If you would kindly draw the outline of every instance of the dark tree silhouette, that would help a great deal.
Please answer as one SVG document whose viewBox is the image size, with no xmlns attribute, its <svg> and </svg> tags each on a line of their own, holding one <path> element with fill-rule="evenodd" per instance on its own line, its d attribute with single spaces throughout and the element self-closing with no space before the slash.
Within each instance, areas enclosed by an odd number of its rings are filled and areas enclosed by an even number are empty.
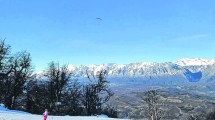
<svg viewBox="0 0 215 120">
<path fill-rule="evenodd" d="M 72 74 L 69 70 L 68 66 L 65 65 L 62 67 L 59 66 L 59 63 L 50 62 L 49 67 L 45 76 L 47 77 L 49 81 L 48 82 L 48 88 L 49 94 L 48 94 L 50 101 L 50 113 L 59 113 L 59 111 L 61 104 L 63 95 L 63 91 L 66 86 L 67 86 L 68 82 L 70 79 Z"/>
<path fill-rule="evenodd" d="M 0 40 L 0 78 L 3 79 L 2 77 L 6 76 L 5 75 L 6 70 L 5 72 L 5 70 L 7 67 L 7 62 L 9 58 L 10 50 L 11 47 L 8 45 L 6 45 L 4 40 Z"/>
<path fill-rule="evenodd" d="M 82 103 L 81 105 L 81 100 L 82 94 L 80 82 L 79 84 L 77 80 L 73 80 L 75 81 L 70 82 L 67 88 L 64 90 L 62 102 L 64 107 L 63 110 L 64 110 L 64 114 L 69 115 L 79 115 L 83 112 Z"/>
<path fill-rule="evenodd" d="M 28 112 L 36 114 L 41 114 L 41 111 L 45 111 L 43 110 L 49 107 L 49 100 L 47 96 L 49 94 L 48 92 L 47 85 L 47 81 L 29 80 L 31 81 L 28 81 L 26 89 L 26 105 L 25 103 L 26 111 Z"/>
<path fill-rule="evenodd" d="M 113 97 L 113 92 L 109 89 L 108 82 L 106 79 L 106 72 L 105 70 L 101 70 L 96 76 L 95 78 L 94 75 L 92 75 L 90 76 L 87 72 L 87 76 L 90 82 L 88 85 L 84 85 L 83 88 L 83 103 L 85 107 L 86 114 L 89 115 L 96 114 L 100 114 L 101 110 L 102 110 L 101 107 L 103 103 L 107 102 L 110 98 L 112 95 Z"/>
<path fill-rule="evenodd" d="M 16 54 L 15 53 L 14 57 L 11 57 L 9 61 L 9 63 L 10 69 L 6 78 L 5 78 L 1 81 L 3 86 L 4 96 L 4 100 L 3 102 L 7 108 L 11 109 L 15 109 L 17 102 L 18 97 L 19 97 L 22 95 L 25 88 L 25 84 L 27 80 L 31 78 L 32 71 L 30 54 L 26 52 L 20 52 Z"/>
<path fill-rule="evenodd" d="M 10 72 L 10 68 L 8 66 L 8 60 L 10 56 L 9 57 L 10 51 L 10 46 L 5 44 L 4 40 L 0 40 L 0 102 L 3 103 L 4 103 L 5 86 L 4 84 L 5 80 L 5 79 Z"/>
</svg>

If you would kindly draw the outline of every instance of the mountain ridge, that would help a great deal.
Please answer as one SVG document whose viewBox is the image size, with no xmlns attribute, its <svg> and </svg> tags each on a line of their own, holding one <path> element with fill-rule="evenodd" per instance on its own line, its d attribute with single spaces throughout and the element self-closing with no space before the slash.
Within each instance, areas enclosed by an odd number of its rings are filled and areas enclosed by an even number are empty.
<svg viewBox="0 0 215 120">
<path fill-rule="evenodd" d="M 211 73 L 209 77 L 207 68 L 214 68 L 209 66 L 211 66 L 215 65 L 215 59 L 207 59 L 197 58 L 193 59 L 185 58 L 183 59 L 178 60 L 175 62 L 165 62 L 161 63 L 151 62 L 143 62 L 124 64 L 117 64 L 113 63 L 109 64 L 103 64 L 97 65 L 93 64 L 88 66 L 81 65 L 77 66 L 70 64 L 68 65 L 69 69 L 73 74 L 73 77 L 78 78 L 83 78 L 87 77 L 86 72 L 91 73 L 89 74 L 96 75 L 99 71 L 104 70 L 108 71 L 107 72 L 107 77 L 112 78 L 119 77 L 123 78 L 124 77 L 130 78 L 143 77 L 147 77 L 151 79 L 152 77 L 173 76 L 183 76 L 183 77 L 191 82 L 197 82 L 203 78 L 211 79 L 210 76 L 215 76 Z M 39 72 L 40 75 L 43 72 Z M 207 77 L 203 76 L 207 75 Z"/>
</svg>

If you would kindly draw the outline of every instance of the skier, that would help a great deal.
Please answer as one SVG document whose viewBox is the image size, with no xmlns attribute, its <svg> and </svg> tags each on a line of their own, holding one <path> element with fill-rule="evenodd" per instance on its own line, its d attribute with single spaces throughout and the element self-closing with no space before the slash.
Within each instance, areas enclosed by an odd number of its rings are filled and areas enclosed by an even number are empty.
<svg viewBox="0 0 215 120">
<path fill-rule="evenodd" d="M 48 110 L 46 108 L 44 114 L 43 112 L 44 120 L 47 120 L 48 114 Z"/>
</svg>

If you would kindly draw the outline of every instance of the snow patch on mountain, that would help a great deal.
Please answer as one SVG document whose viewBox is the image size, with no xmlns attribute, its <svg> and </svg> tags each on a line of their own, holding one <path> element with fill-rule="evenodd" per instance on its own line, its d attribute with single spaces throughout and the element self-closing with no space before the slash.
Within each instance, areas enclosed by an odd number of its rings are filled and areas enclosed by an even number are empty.
<svg viewBox="0 0 215 120">
<path fill-rule="evenodd" d="M 213 59 L 208 59 L 196 58 L 192 59 L 188 58 L 183 58 L 185 59 L 181 59 L 175 62 L 175 64 L 182 66 L 204 66 L 211 65 L 215 64 L 215 60 Z"/>
<path fill-rule="evenodd" d="M 100 71 L 102 70 L 106 70 L 109 77 L 133 77 L 148 76 L 167 75 L 173 75 L 183 73 L 183 69 L 179 66 L 170 62 L 164 63 L 148 63 L 145 62 L 141 63 L 133 63 L 121 65 L 115 64 L 105 64 L 97 65 L 83 66 L 79 66 L 69 65 L 69 69 L 73 72 L 73 76 L 78 77 L 86 77 L 86 72 L 95 75 Z"/>
<path fill-rule="evenodd" d="M 74 65 L 70 64 L 68 65 L 69 69 L 72 73 L 72 76 L 79 79 L 86 78 L 87 73 L 92 75 L 96 75 L 99 71 L 104 70 L 108 71 L 107 72 L 107 77 L 111 78 L 115 78 L 117 77 L 122 78 L 129 77 L 127 78 L 143 77 L 150 78 L 165 76 L 165 75 L 170 76 L 175 76 L 180 75 L 184 76 L 187 80 L 192 81 L 199 81 L 204 76 L 206 70 L 211 66 L 215 65 L 215 59 L 207 59 L 197 58 L 193 59 L 185 58 L 179 60 L 175 62 L 166 62 L 162 63 L 148 62 L 144 62 L 125 64 L 117 64 L 113 63 L 107 64 L 102 64 L 98 65 L 94 64 L 88 66 L 80 65 Z M 41 76 L 42 73 L 45 73 L 45 71 L 40 71 L 38 75 Z"/>
</svg>

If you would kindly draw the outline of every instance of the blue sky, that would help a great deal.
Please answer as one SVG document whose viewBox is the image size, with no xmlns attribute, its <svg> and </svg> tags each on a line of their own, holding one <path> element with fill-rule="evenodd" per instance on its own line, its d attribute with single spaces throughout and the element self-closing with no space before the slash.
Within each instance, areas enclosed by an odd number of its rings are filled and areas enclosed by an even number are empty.
<svg viewBox="0 0 215 120">
<path fill-rule="evenodd" d="M 149 61 L 153 62 L 174 61 L 181 58 L 215 58 L 215 1 L 213 0 L 33 0 L 0 0 L 0 38 L 6 38 L 6 43 L 12 45 L 12 52 L 26 50 L 31 53 L 33 64 L 36 70 L 46 69 L 47 63 L 53 60 L 64 64 L 71 64 L 82 65 L 109 63 L 117 63 L 122 64 L 134 62 Z"/>
</svg>

